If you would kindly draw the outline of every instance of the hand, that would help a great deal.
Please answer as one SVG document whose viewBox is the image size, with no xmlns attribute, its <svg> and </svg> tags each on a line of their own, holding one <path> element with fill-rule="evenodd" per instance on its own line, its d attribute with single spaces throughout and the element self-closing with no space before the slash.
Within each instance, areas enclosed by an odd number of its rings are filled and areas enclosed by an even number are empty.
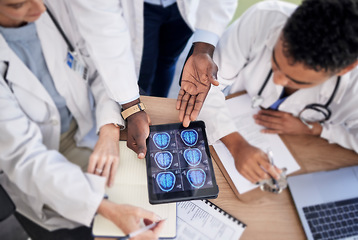
<svg viewBox="0 0 358 240">
<path fill-rule="evenodd" d="M 268 157 L 262 150 L 251 145 L 237 132 L 227 135 L 220 140 L 226 145 L 233 157 L 235 161 L 235 165 L 236 169 L 240 172 L 240 174 L 251 182 L 256 183 L 264 179 L 270 178 L 271 176 L 278 180 L 280 176 L 281 170 L 274 166 L 270 164 Z"/>
<path fill-rule="evenodd" d="M 126 234 L 131 233 L 141 228 L 140 223 L 142 219 L 146 225 L 156 222 L 160 221 L 160 217 L 154 213 L 141 208 L 129 205 L 123 204 L 118 204 L 111 202 L 107 200 L 103 200 L 100 205 L 97 211 L 100 214 L 114 223 L 118 227 Z M 164 225 L 164 221 L 161 221 L 158 225 L 151 229 L 131 239 L 141 240 L 139 239 L 158 239 L 160 231 L 161 231 Z"/>
<path fill-rule="evenodd" d="M 254 115 L 255 122 L 260 125 L 266 127 L 261 132 L 265 133 L 282 134 L 288 134 L 301 135 L 299 134 L 315 135 L 319 136 L 322 130 L 322 126 L 318 123 L 312 123 L 313 127 L 312 129 L 308 128 L 298 117 L 295 117 L 291 114 L 286 112 L 270 110 L 259 110 L 258 114 Z"/>
<path fill-rule="evenodd" d="M 138 112 L 132 115 L 127 118 L 128 122 L 127 123 L 128 135 L 127 142 L 127 146 L 135 152 L 137 153 L 138 157 L 138 158 L 142 159 L 145 158 L 146 152 L 147 151 L 146 144 L 146 139 L 148 138 L 149 134 L 149 129 L 150 119 L 148 115 L 143 111 Z"/>
<path fill-rule="evenodd" d="M 99 138 L 90 157 L 87 171 L 96 175 L 103 176 L 107 178 L 107 184 L 110 188 L 113 184 L 119 161 L 119 143 L 120 129 L 112 124 L 106 124 L 100 128 Z"/>
<path fill-rule="evenodd" d="M 179 119 L 183 122 L 183 126 L 185 127 L 189 126 L 190 122 L 195 120 L 199 114 L 205 99 L 210 89 L 211 84 L 218 86 L 219 84 L 216 78 L 218 69 L 216 65 L 212 60 L 213 52 L 215 48 L 211 45 L 206 43 L 201 43 L 197 42 L 194 46 L 193 54 L 188 59 L 184 66 L 181 83 L 181 88 L 178 95 L 176 107 L 179 111 Z"/>
</svg>

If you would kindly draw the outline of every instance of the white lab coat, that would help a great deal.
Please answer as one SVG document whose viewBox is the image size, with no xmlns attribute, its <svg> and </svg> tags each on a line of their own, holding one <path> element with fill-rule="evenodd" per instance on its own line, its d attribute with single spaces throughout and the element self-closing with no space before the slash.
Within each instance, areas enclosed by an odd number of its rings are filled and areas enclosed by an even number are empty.
<svg viewBox="0 0 358 240">
<path fill-rule="evenodd" d="M 296 8 L 293 4 L 277 1 L 265 1 L 253 6 L 225 32 L 219 42 L 214 54 L 214 60 L 219 67 L 218 76 L 220 86 L 211 88 L 199 117 L 205 121 L 207 126 L 208 138 L 211 143 L 237 130 L 233 123 L 231 115 L 225 104 L 224 94 L 221 90 L 229 94 L 244 90 L 252 97 L 257 95 L 271 67 L 271 57 L 273 48 L 287 19 Z M 332 112 L 332 116 L 323 126 L 321 137 L 326 139 L 331 143 L 336 143 L 346 148 L 358 151 L 358 67 L 341 77 L 340 85 L 333 101 L 329 106 Z M 290 96 L 280 105 L 279 110 L 291 113 L 295 116 L 308 104 L 315 103 L 326 104 L 332 93 L 336 83 L 336 76 L 321 85 L 305 89 L 301 89 Z M 284 87 L 273 84 L 272 76 L 261 95 L 264 99 L 262 107 L 267 108 L 278 99 Z"/>
<path fill-rule="evenodd" d="M 70 3 L 73 11 L 78 17 L 78 22 L 81 26 L 80 30 L 87 42 L 90 54 L 96 56 L 98 60 L 95 64 L 99 71 L 103 75 L 109 95 L 109 96 L 119 103 L 125 103 L 138 97 L 137 77 L 139 74 L 143 48 L 143 34 L 144 30 L 143 17 L 143 0 L 77 0 Z M 199 29 L 205 30 L 220 36 L 223 32 L 236 10 L 237 0 L 177 0 L 179 10 L 184 20 L 192 30 Z M 128 85 L 125 88 L 117 89 L 124 84 Z"/>
<path fill-rule="evenodd" d="M 104 195 L 105 178 L 90 174 L 83 173 L 79 167 L 71 163 L 62 155 L 58 152 L 60 137 L 60 118 L 59 113 L 52 99 L 38 79 L 23 63 L 9 47 L 0 34 L 0 110 L 0 182 L 5 188 L 15 203 L 18 211 L 47 229 L 52 230 L 60 228 L 71 228 L 81 225 L 89 226 Z M 89 82 L 84 80 L 65 64 L 68 47 L 46 12 L 36 22 L 37 31 L 42 47 L 47 66 L 59 93 L 65 98 L 67 105 L 78 125 L 78 129 L 75 135 L 75 140 L 78 146 L 93 148 L 97 140 L 97 132 L 100 127 L 109 123 L 125 124 L 119 113 L 119 106 L 107 96 L 99 75 L 94 71 L 88 58 L 84 59 L 91 68 Z M 78 47 L 76 51 L 84 53 L 83 42 L 77 33 L 62 1 L 52 1 L 48 5 L 64 30 L 73 45 Z"/>
</svg>

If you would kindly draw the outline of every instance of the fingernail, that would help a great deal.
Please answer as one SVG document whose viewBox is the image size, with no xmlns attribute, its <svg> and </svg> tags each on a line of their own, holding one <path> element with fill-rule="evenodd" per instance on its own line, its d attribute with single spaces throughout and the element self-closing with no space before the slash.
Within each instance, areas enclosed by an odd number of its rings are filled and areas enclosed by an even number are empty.
<svg viewBox="0 0 358 240">
<path fill-rule="evenodd" d="M 139 153 L 138 156 L 138 158 L 143 159 L 145 157 L 144 153 Z"/>
</svg>

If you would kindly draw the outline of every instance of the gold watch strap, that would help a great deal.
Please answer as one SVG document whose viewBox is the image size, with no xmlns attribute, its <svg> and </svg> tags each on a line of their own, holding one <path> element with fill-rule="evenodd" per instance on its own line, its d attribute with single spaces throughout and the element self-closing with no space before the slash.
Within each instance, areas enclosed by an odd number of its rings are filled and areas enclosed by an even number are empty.
<svg viewBox="0 0 358 240">
<path fill-rule="evenodd" d="M 130 116 L 140 111 L 144 111 L 146 109 L 144 103 L 141 102 L 123 111 L 122 112 L 121 114 L 124 120 L 125 120 Z"/>
</svg>

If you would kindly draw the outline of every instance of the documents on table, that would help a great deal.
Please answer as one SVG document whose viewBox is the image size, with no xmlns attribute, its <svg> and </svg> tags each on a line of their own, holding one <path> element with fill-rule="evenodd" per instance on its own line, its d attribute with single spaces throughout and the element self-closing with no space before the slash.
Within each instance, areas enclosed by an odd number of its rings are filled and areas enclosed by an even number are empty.
<svg viewBox="0 0 358 240">
<path fill-rule="evenodd" d="M 144 159 L 138 159 L 136 153 L 129 149 L 124 141 L 120 141 L 119 145 L 120 147 L 120 159 L 115 179 L 114 184 L 111 188 L 106 188 L 106 194 L 108 195 L 108 199 L 118 204 L 128 204 L 140 207 L 155 213 L 163 219 L 166 219 L 163 229 L 160 234 L 160 237 L 168 237 L 172 238 L 176 236 L 176 203 L 153 205 L 149 204 L 147 184 L 146 164 Z M 94 236 L 99 237 L 123 237 L 126 235 L 112 222 L 98 214 L 95 216 L 92 231 Z"/>
<path fill-rule="evenodd" d="M 264 134 L 259 131 L 264 128 L 256 124 L 252 116 L 259 110 L 251 108 L 251 100 L 247 94 L 226 100 L 226 102 L 233 116 L 237 128 L 239 132 L 250 144 L 259 148 L 266 152 L 268 148 L 272 150 L 275 164 L 278 168 L 287 168 L 287 175 L 300 169 L 300 167 L 278 135 L 276 134 Z M 213 146 L 222 163 L 239 193 L 241 194 L 251 190 L 257 187 L 257 185 L 251 183 L 238 172 L 235 167 L 234 160 L 228 149 L 226 147 L 221 141 L 217 141 Z"/>
<path fill-rule="evenodd" d="M 194 200 L 196 201 L 178 202 L 177 205 L 177 235 L 176 240 L 216 240 L 220 239 L 227 240 L 238 240 L 242 234 L 246 227 L 246 225 L 230 215 L 220 208 L 206 200 Z"/>
</svg>

